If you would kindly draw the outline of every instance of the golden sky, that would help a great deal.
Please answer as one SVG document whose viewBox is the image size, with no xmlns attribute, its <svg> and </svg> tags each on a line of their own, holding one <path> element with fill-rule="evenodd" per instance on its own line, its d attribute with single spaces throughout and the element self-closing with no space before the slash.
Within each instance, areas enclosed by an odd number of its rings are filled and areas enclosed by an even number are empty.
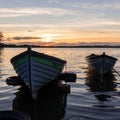
<svg viewBox="0 0 120 120">
<path fill-rule="evenodd" d="M 120 14 L 119 16 L 120 10 L 120 1 L 118 0 L 68 0 L 70 1 L 64 0 L 46 0 L 42 1 L 34 0 L 29 1 L 27 0 L 11 0 L 11 3 L 9 3 L 9 0 L 5 0 L 1 2 L 0 7 L 0 27 L 5 37 L 4 38 L 4 42 L 11 43 L 15 43 L 28 44 L 26 43 L 35 44 L 41 44 L 45 42 L 69 43 L 73 43 L 76 44 L 82 42 L 120 42 Z"/>
</svg>

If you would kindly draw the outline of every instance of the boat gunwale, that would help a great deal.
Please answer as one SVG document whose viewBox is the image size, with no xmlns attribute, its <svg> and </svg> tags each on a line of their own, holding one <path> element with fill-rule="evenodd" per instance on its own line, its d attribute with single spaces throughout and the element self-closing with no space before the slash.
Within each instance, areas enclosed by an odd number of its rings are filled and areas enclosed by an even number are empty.
<svg viewBox="0 0 120 120">
<path fill-rule="evenodd" d="M 119 60 L 117 58 L 107 55 L 102 55 L 104 54 L 100 55 L 95 55 L 91 56 L 91 55 L 86 57 L 86 59 L 94 59 L 102 57 L 107 57 L 115 60 Z"/>
<path fill-rule="evenodd" d="M 41 53 L 31 50 L 31 55 L 35 56 L 39 56 L 40 57 L 45 58 L 56 61 L 60 62 L 64 64 L 66 64 L 66 61 L 53 56 L 48 55 L 43 53 Z M 11 60 L 11 63 L 16 60 L 22 57 L 23 56 L 28 55 L 28 51 L 25 51 L 17 55 L 12 58 L 11 58 L 10 62 Z"/>
</svg>

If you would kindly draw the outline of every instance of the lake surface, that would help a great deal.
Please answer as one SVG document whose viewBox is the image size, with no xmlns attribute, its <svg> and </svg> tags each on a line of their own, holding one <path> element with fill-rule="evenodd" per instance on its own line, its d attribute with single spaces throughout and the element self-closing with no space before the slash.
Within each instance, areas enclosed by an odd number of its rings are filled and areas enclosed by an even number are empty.
<svg viewBox="0 0 120 120">
<path fill-rule="evenodd" d="M 101 92 L 97 91 L 92 91 L 85 83 L 87 77 L 86 70 L 87 65 L 85 60 L 85 56 L 90 55 L 88 54 L 95 53 L 100 54 L 104 52 L 109 55 L 116 57 L 118 60 L 114 68 L 120 73 L 120 49 L 118 48 L 33 48 L 33 51 L 34 50 L 58 57 L 63 59 L 67 61 L 67 71 L 73 72 L 77 74 L 77 78 L 76 83 L 67 83 L 71 85 L 71 92 L 67 97 L 67 103 L 64 116 L 62 120 L 103 120 L 107 119 L 112 120 L 120 120 L 120 76 L 114 73 L 114 78 L 115 78 L 114 82 L 116 85 L 114 90 Z M 19 91 L 19 86 L 8 86 L 5 81 L 7 80 L 5 79 L 11 76 L 15 76 L 16 74 L 10 62 L 10 59 L 14 56 L 26 50 L 25 48 L 5 48 L 0 50 L 0 111 L 5 110 L 12 110 L 13 108 L 13 101 L 16 97 L 15 93 Z"/>
</svg>

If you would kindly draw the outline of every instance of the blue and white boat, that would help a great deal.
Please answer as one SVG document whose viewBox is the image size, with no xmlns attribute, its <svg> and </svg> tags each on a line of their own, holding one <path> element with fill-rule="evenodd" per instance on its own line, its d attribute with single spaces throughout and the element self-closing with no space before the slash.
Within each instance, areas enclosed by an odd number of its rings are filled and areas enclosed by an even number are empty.
<svg viewBox="0 0 120 120">
<path fill-rule="evenodd" d="M 104 53 L 100 55 L 98 55 L 92 54 L 86 57 L 86 62 L 87 60 L 88 67 L 90 70 L 94 70 L 100 73 L 100 74 L 104 74 L 109 72 L 112 71 L 113 68 L 117 60 L 117 58 L 110 56 L 109 56 Z"/>
<path fill-rule="evenodd" d="M 43 53 L 39 53 L 30 49 L 30 46 L 29 49 L 26 51 L 16 56 L 11 59 L 11 62 L 15 70 L 18 75 L 30 89 L 32 94 L 33 98 L 36 98 L 39 91 L 43 86 L 52 81 L 56 79 L 62 71 L 66 63 L 66 61 L 49 55 L 47 55 Z"/>
</svg>

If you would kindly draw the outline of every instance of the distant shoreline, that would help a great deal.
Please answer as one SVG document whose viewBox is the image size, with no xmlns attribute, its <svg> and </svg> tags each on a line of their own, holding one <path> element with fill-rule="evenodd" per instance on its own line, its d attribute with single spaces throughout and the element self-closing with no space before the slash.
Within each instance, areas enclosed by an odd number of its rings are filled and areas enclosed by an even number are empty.
<svg viewBox="0 0 120 120">
<path fill-rule="evenodd" d="M 0 48 L 25 48 L 29 46 L 31 47 L 38 48 L 120 48 L 119 44 L 118 46 L 101 45 L 86 45 L 82 46 L 84 45 L 78 46 L 44 46 L 30 45 L 10 45 L 4 44 L 0 44 Z"/>
<path fill-rule="evenodd" d="M 120 46 L 31 46 L 29 47 L 38 48 L 120 48 Z M 25 48 L 29 46 L 27 46 L 3 46 L 0 48 Z"/>
</svg>

